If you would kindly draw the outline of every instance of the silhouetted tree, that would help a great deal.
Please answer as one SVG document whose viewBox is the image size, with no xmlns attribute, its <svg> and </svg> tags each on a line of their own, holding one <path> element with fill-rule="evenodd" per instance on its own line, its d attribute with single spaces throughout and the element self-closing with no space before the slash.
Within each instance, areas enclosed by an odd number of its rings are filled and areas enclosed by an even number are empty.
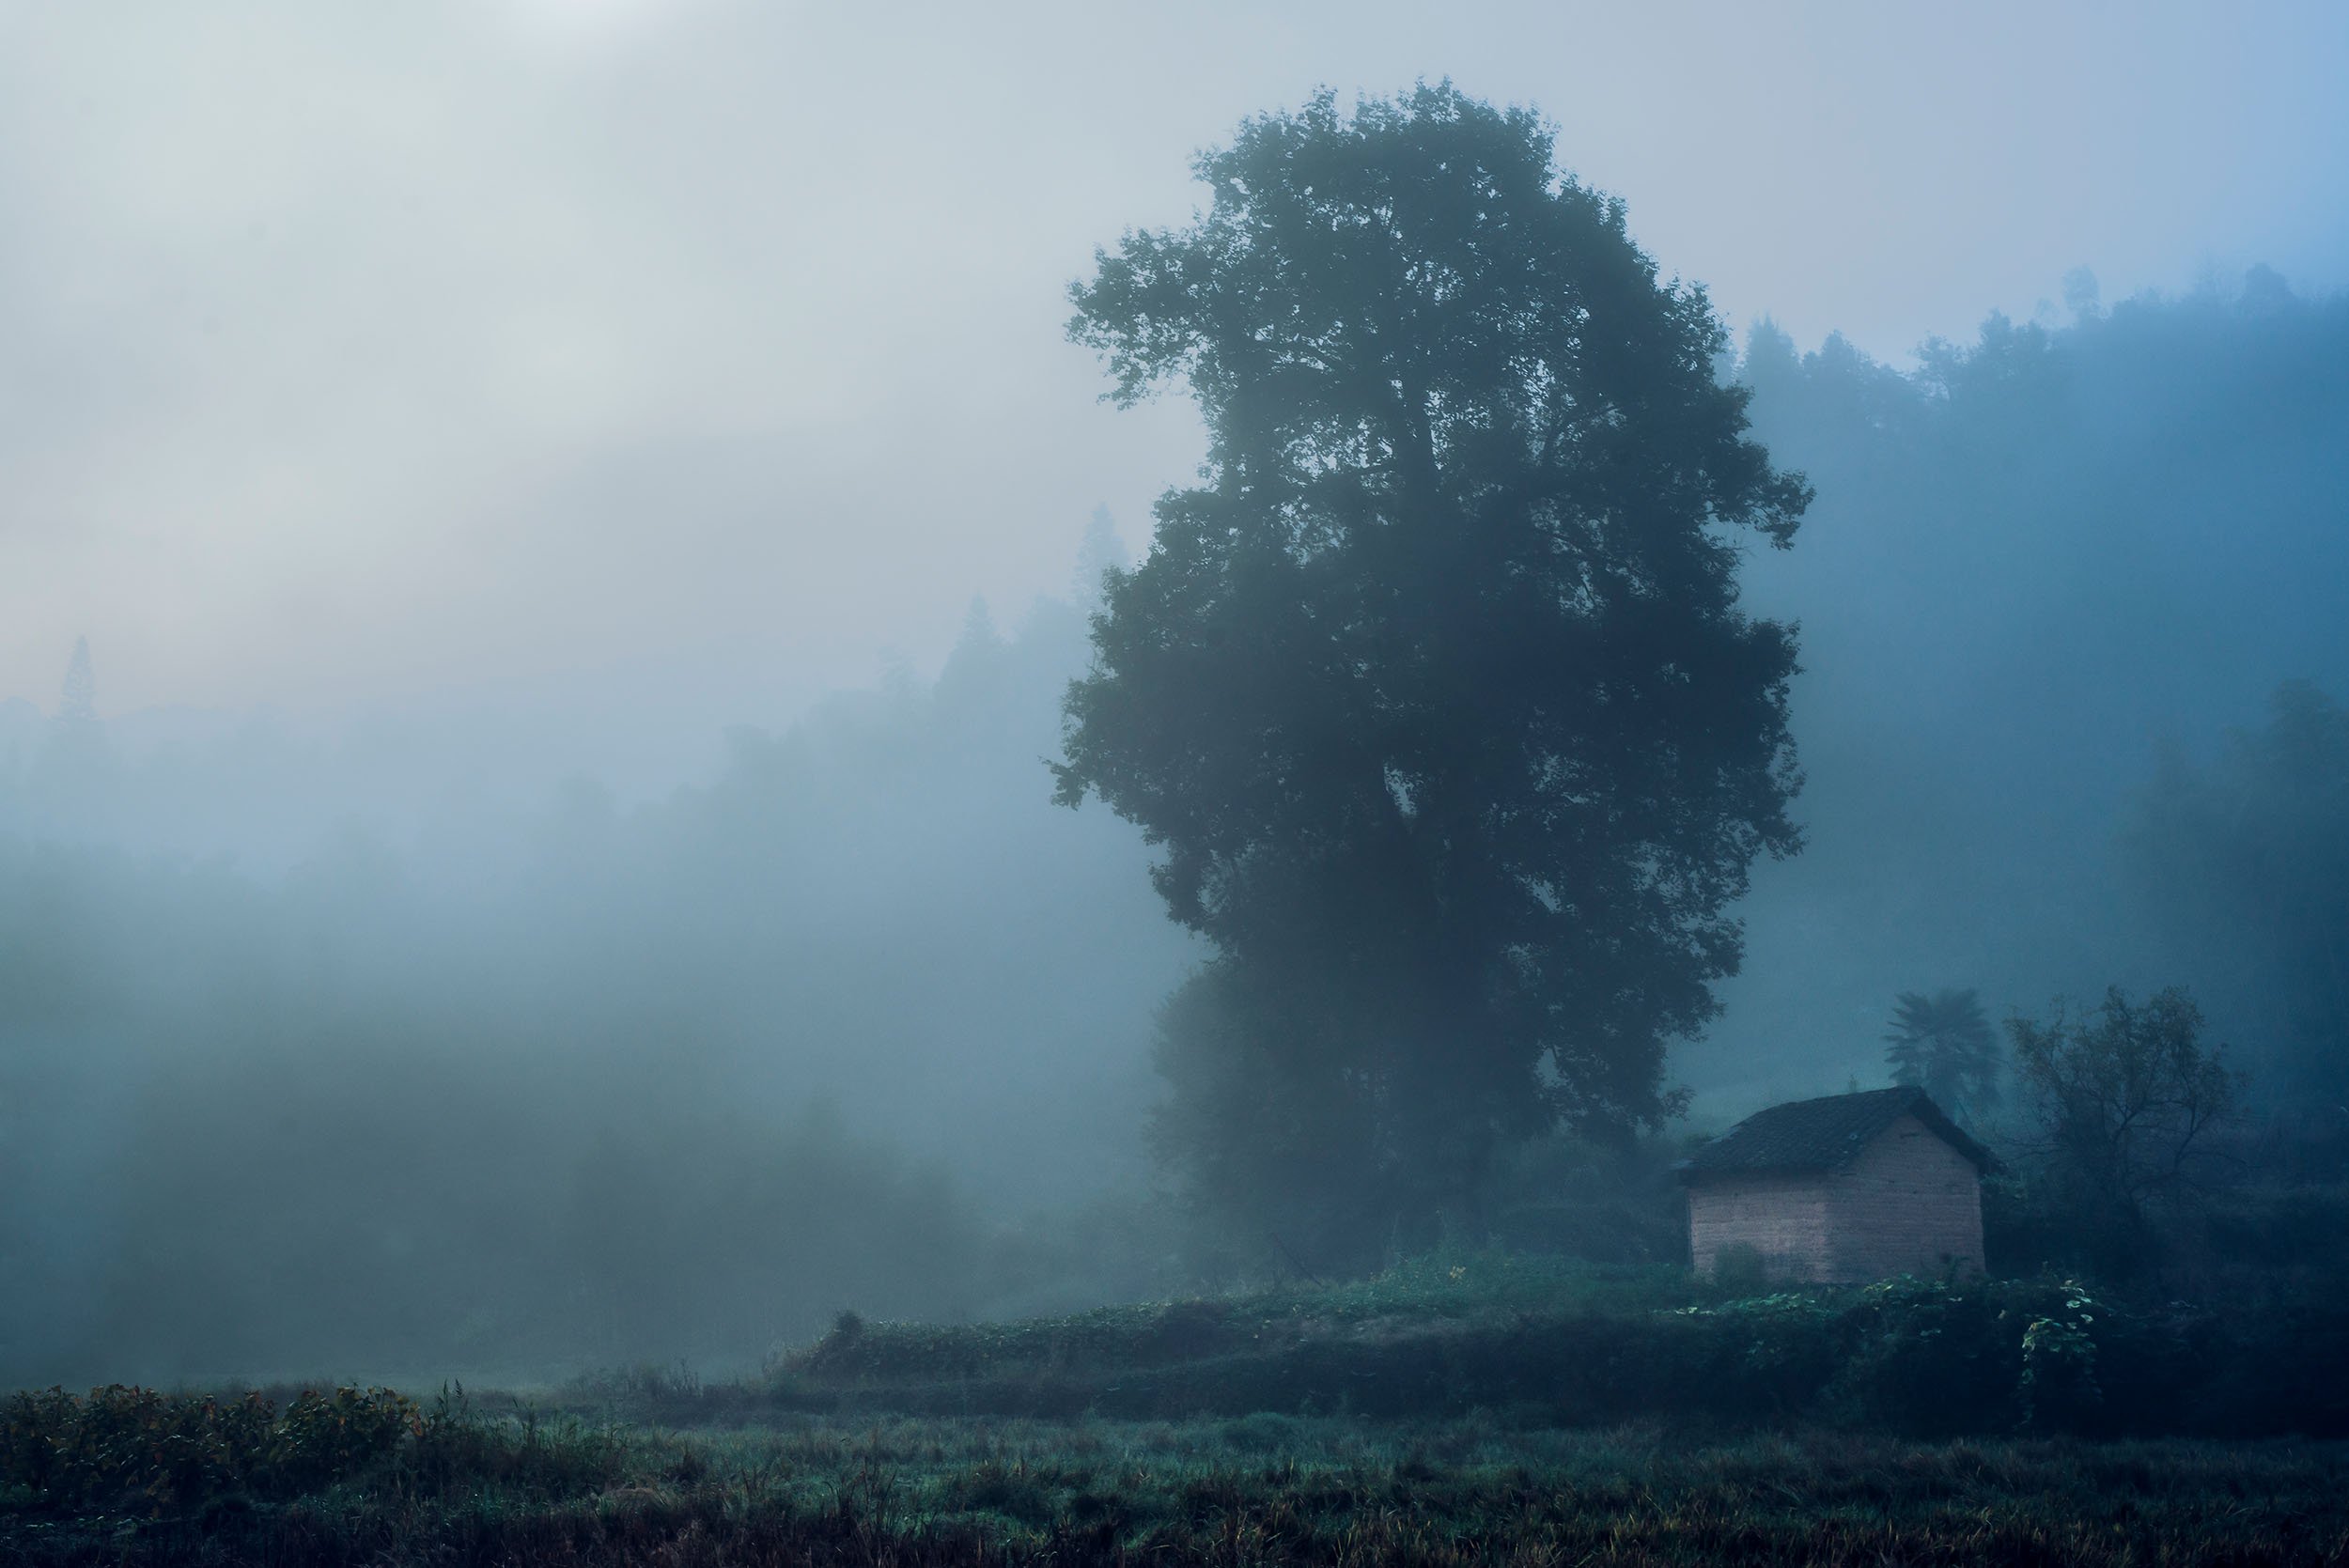
<svg viewBox="0 0 2349 1568">
<path fill-rule="evenodd" d="M 1210 1280 L 1261 1259 L 1290 1269 L 1338 1267 L 1382 1236 L 1391 1218 L 1382 1181 L 1377 1082 L 1354 1063 L 1349 1017 L 1324 1010 L 1316 993 L 1269 970 L 1227 957 L 1209 963 L 1171 995 L 1159 1010 L 1153 1063 L 1169 1092 L 1150 1114 L 1150 1149 L 1180 1180 L 1207 1232 L 1194 1238 L 1192 1266 Z"/>
<path fill-rule="evenodd" d="M 76 639 L 60 691 L 58 705 L 28 784 L 28 794 L 51 825 L 86 830 L 105 819 L 116 782 L 114 762 L 103 725 L 97 714 L 94 668 L 86 637 Z"/>
<path fill-rule="evenodd" d="M 2147 1200 L 2193 1187 L 2204 1172 L 2209 1133 L 2233 1116 L 2241 1081 L 2226 1062 L 2224 1047 L 2205 1047 L 2201 1012 L 2183 988 L 2170 986 L 2137 1006 L 2115 987 L 2093 1015 L 2075 1016 L 2060 1002 L 2050 1022 L 2009 1019 L 2018 1089 L 2030 1124 L 2026 1139 L 2040 1162 L 2056 1204 L 2089 1240 L 2087 1249 L 2108 1272 L 2124 1272 L 2144 1260 Z"/>
<path fill-rule="evenodd" d="M 944 665 L 932 691 L 936 704 L 951 718 L 984 727 L 996 716 L 990 711 L 1000 700 L 1010 671 L 1009 649 L 983 597 L 974 597 L 968 610 L 960 634 Z"/>
<path fill-rule="evenodd" d="M 1073 293 L 1072 336 L 1104 354 L 1125 405 L 1180 376 L 1202 406 L 1211 441 L 1202 486 L 1163 497 L 1148 559 L 1110 580 L 1092 674 L 1070 686 L 1060 800 L 1097 793 L 1162 851 L 1153 876 L 1173 914 L 1220 953 L 1210 1049 L 1261 1098 L 1245 1117 L 1199 1112 L 1190 1077 L 1169 1073 L 1194 1191 L 1219 1138 L 1271 1142 L 1263 1170 L 1330 1169 L 1371 1221 L 1332 1247 L 1426 1234 L 1437 1214 L 1472 1205 L 1496 1143 L 1559 1125 L 1618 1129 L 1668 1115 L 1662 1048 L 1715 1014 L 1710 983 L 1736 970 L 1743 931 L 1727 914 L 1755 857 L 1798 846 L 1785 806 L 1797 783 L 1785 715 L 1794 631 L 1738 610 L 1735 528 L 1789 543 L 1810 491 L 1744 435 L 1746 392 L 1715 379 L 1725 336 L 1701 289 L 1664 282 L 1626 233 L 1623 205 L 1556 170 L 1549 132 L 1533 114 L 1475 103 L 1445 84 L 1341 114 L 1326 92 L 1297 114 L 1256 118 L 1196 165 L 1214 205 L 1192 227 L 1131 233 Z"/>
<path fill-rule="evenodd" d="M 94 668 L 86 636 L 76 640 L 62 686 L 56 721 L 60 726 L 83 726 L 97 722 Z"/>
<path fill-rule="evenodd" d="M 1963 1122 L 1971 1123 L 1998 1106 L 2000 1060 L 1994 1033 L 1974 989 L 1943 988 L 1929 996 L 1917 992 L 1900 992 L 1887 1035 L 1887 1062 L 1895 1083 L 1922 1087 L 1942 1110 Z"/>
</svg>

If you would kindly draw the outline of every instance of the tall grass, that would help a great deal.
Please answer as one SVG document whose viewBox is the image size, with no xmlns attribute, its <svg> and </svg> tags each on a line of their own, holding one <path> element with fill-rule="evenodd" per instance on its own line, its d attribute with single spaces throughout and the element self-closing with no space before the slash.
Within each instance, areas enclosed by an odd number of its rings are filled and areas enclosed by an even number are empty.
<svg viewBox="0 0 2349 1568">
<path fill-rule="evenodd" d="M 1712 1439 L 1645 1421 L 1581 1432 L 1524 1425 L 1490 1412 L 1457 1421 L 1389 1423 L 1261 1414 L 1227 1420 L 1129 1422 L 786 1417 L 770 1427 L 672 1433 L 539 1425 L 458 1409 L 427 1413 L 384 1452 L 288 1495 L 255 1496 L 195 1516 L 62 1511 L 12 1491 L 0 1513 L 0 1560 L 45 1563 L 677 1563 L 1212 1562 L 1406 1564 L 1602 1561 L 1621 1564 L 1959 1562 L 2259 1564 L 2349 1562 L 2349 1448 L 2315 1444 L 2092 1443 L 2067 1438 L 1915 1442 L 1806 1429 Z"/>
</svg>

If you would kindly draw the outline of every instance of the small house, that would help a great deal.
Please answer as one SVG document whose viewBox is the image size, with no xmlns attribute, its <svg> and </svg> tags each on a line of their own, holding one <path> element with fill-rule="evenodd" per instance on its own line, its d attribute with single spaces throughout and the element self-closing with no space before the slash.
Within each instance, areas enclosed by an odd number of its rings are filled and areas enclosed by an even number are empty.
<svg viewBox="0 0 2349 1568">
<path fill-rule="evenodd" d="M 1952 1267 L 1980 1269 L 1983 1254 L 1980 1183 L 1997 1163 L 1983 1147 L 1951 1121 L 1921 1088 L 1906 1087 L 1841 1094 L 1780 1105 L 1756 1113 L 1697 1150 L 1678 1169 L 1688 1192 L 1692 1262 L 1700 1273 L 1713 1273 L 1724 1250 L 1750 1248 L 1770 1277 L 1813 1282 L 1874 1281 L 1903 1273 L 1933 1275 Z"/>
</svg>

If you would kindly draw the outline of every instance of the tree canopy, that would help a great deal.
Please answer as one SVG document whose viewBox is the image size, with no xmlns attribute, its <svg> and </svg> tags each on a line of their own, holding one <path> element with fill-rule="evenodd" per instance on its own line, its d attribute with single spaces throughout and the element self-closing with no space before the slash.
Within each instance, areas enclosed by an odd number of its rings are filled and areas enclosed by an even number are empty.
<svg viewBox="0 0 2349 1568">
<path fill-rule="evenodd" d="M 1944 1112 L 1970 1126 L 1998 1105 L 2000 1061 L 1994 1034 L 1975 988 L 1943 988 L 1934 993 L 1900 992 L 1885 1040 L 1887 1063 L 1895 1083 L 1922 1087 Z"/>
<path fill-rule="evenodd" d="M 1482 105 L 1442 84 L 1343 113 L 1326 92 L 1296 113 L 1257 117 L 1196 164 L 1213 206 L 1187 228 L 1129 232 L 1073 290 L 1072 337 L 1101 353 L 1127 405 L 1178 379 L 1201 405 L 1210 443 L 1200 485 L 1163 495 L 1148 558 L 1111 579 L 1094 627 L 1095 667 L 1069 688 L 1059 799 L 1097 794 L 1159 849 L 1153 875 L 1174 918 L 1209 939 L 1219 957 L 1164 1024 L 1161 1059 L 1174 1093 L 1159 1132 L 1199 1193 L 1309 1192 L 1300 1167 L 1324 1172 L 1324 1233 L 1467 1203 L 1498 1141 L 1556 1125 L 1621 1129 L 1668 1115 L 1663 1047 L 1714 1014 L 1710 983 L 1735 971 L 1743 932 L 1728 913 L 1756 856 L 1798 847 L 1786 807 L 1798 783 L 1786 719 L 1794 629 L 1739 610 L 1740 531 L 1788 544 L 1810 492 L 1746 435 L 1745 393 L 1714 374 L 1726 339 L 1702 288 L 1665 280 L 1627 235 L 1624 206 L 1558 170 L 1549 129 L 1531 112 Z"/>
<path fill-rule="evenodd" d="M 2204 1044 L 2202 1013 L 2185 989 L 2173 986 L 2135 1005 L 2115 986 L 2092 1014 L 2058 1005 L 2049 1023 L 2016 1017 L 2007 1022 L 2022 1101 L 2038 1134 L 2035 1151 L 2066 1208 L 2088 1220 L 2092 1260 L 2105 1273 L 2124 1275 L 2146 1257 L 2146 1201 L 2194 1184 L 2208 1157 L 2209 1135 L 2234 1115 L 2243 1085 L 2223 1047 Z"/>
</svg>

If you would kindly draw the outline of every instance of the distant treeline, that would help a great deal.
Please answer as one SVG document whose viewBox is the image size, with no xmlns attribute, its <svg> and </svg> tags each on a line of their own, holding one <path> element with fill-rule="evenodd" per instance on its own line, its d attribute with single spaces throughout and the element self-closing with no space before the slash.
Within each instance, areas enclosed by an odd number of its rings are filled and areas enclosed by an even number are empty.
<svg viewBox="0 0 2349 1568">
<path fill-rule="evenodd" d="M 2286 682 L 2336 703 L 2349 698 L 2349 648 L 2337 606 L 2349 558 L 2341 498 L 2349 466 L 2349 298 L 2300 296 L 2263 268 L 2240 282 L 2100 306 L 2092 279 L 2070 279 L 2067 321 L 1990 319 L 1973 344 L 1927 343 L 1909 370 L 1873 361 L 1838 337 L 1807 353 L 1766 323 L 1751 334 L 1735 372 L 1753 386 L 1754 433 L 1818 489 L 1794 550 L 1749 553 L 1748 601 L 1801 624 L 1794 722 L 1808 783 L 1796 807 L 1809 836 L 1801 857 L 1757 871 L 1745 973 L 1724 990 L 1729 1014 L 1682 1064 L 1700 1089 L 1738 1087 L 1726 1110 L 1874 1080 L 1876 1024 L 1897 990 L 1977 986 L 1994 1015 L 2041 1013 L 2058 994 L 2091 1002 L 2107 987 L 2189 986 L 2270 1098 L 2315 1078 L 2340 1083 L 2349 1040 L 2337 988 L 2330 1024 L 2312 1024 L 2269 956 L 2272 930 L 2193 915 L 2239 903 L 2243 882 L 2170 831 L 2186 828 L 2174 787 L 2228 760 L 2230 732 L 2264 730 Z M 2337 953 L 2349 950 L 2340 902 L 2302 904 Z M 2341 864 L 2340 808 L 2306 846 Z"/>
<path fill-rule="evenodd" d="M 406 848 L 355 831 L 329 842 L 284 878 L 248 877 L 220 860 L 132 854 L 82 835 L 0 838 L 0 1378 L 532 1370 L 651 1358 L 742 1364 L 846 1309 L 949 1319 L 1060 1306 L 1158 1287 L 1153 1252 L 1114 1234 L 1148 1172 L 1130 1150 L 1147 1098 L 1147 1008 L 1180 974 L 1185 947 L 1151 904 L 1139 844 L 1107 814 L 1056 810 L 1039 757 L 1055 744 L 1058 689 L 1081 656 L 1081 621 L 1066 605 L 1044 603 L 1007 639 L 980 613 L 934 684 L 905 677 L 826 704 L 782 737 L 744 733 L 717 780 L 630 811 L 583 781 L 485 849 Z M 39 764 L 103 768 L 102 737 L 70 737 L 87 754 Z"/>
<path fill-rule="evenodd" d="M 743 1362 L 841 1310 L 947 1318 L 1045 1309 L 1178 1286 L 1138 1191 L 1153 1012 L 1197 955 L 1163 921 L 1137 835 L 1105 812 L 1050 804 L 1061 691 L 1087 659 L 1081 613 L 1047 602 L 1003 637 L 981 615 L 934 684 L 907 675 L 826 704 L 784 736 L 746 735 L 708 784 L 638 809 L 583 781 L 528 814 L 463 815 L 412 846 L 357 831 L 325 839 L 289 874 L 248 873 L 190 840 L 177 855 L 128 850 L 173 778 L 145 763 L 127 795 L 102 727 L 46 726 L 0 768 L 0 1381 L 493 1368 L 686 1357 Z M 2246 896 L 2223 842 L 2191 834 L 2199 803 L 2269 767 L 2270 697 L 2295 678 L 2313 702 L 2349 696 L 2338 584 L 2349 579 L 2349 301 L 2305 299 L 2261 272 L 2240 288 L 2082 308 L 2061 326 L 1992 321 L 1970 346 L 1929 345 L 1911 372 L 1758 331 L 1732 372 L 1753 383 L 1756 432 L 1819 490 L 1795 549 L 1747 563 L 1750 602 L 1803 626 L 1794 717 L 1806 771 L 1804 854 L 1763 872 L 1745 908 L 1750 953 L 1719 1025 L 1673 1062 L 1713 1126 L 1768 1099 L 1881 1080 L 1881 1022 L 1897 991 L 1973 986 L 1995 1013 L 2186 984 L 2269 1096 L 2339 1070 L 2344 1035 L 2320 962 L 2345 950 L 2340 907 L 2312 883 L 2291 932 L 2187 914 Z M 216 798 L 242 760 L 227 741 L 186 789 Z M 2321 868 L 2334 840 L 2291 840 L 2295 863 Z M 1080 1217 L 1022 1234 L 1014 1222 L 1039 1208 Z"/>
</svg>

